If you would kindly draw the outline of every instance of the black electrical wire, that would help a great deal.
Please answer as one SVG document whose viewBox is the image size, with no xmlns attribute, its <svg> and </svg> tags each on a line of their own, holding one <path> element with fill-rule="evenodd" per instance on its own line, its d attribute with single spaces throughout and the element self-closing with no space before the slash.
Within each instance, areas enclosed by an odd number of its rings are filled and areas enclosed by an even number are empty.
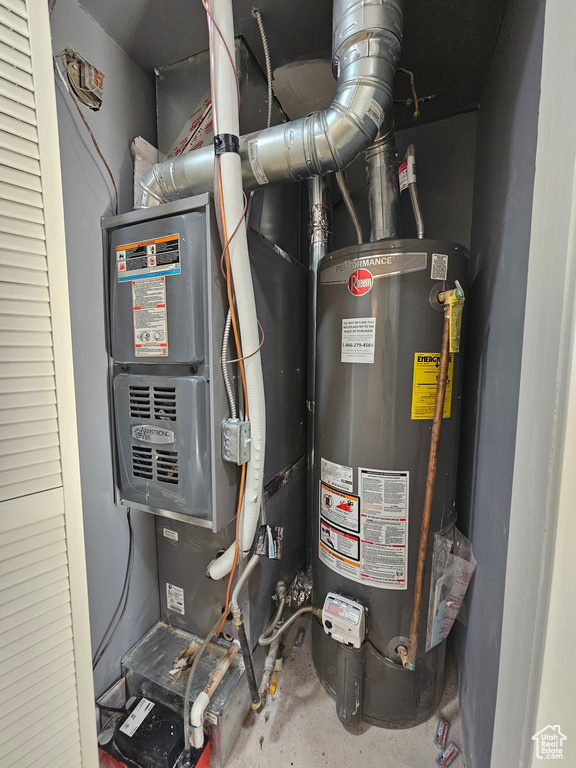
<svg viewBox="0 0 576 768">
<path fill-rule="evenodd" d="M 129 531 L 129 550 L 126 571 L 120 599 L 108 626 L 94 655 L 92 665 L 94 670 L 98 664 L 111 643 L 118 630 L 126 611 L 130 589 L 134 557 L 134 536 L 131 518 L 131 509 L 127 508 L 127 519 Z"/>
<path fill-rule="evenodd" d="M 261 711 L 262 705 L 255 676 L 254 668 L 243 621 L 241 621 L 236 627 L 241 650 L 245 665 L 245 670 L 252 701 L 252 709 L 256 711 Z"/>
<path fill-rule="evenodd" d="M 103 711 L 117 713 L 122 714 L 126 714 L 130 711 L 125 707 L 119 707 L 109 706 L 105 704 L 97 702 L 96 700 L 95 704 L 97 708 Z"/>
</svg>

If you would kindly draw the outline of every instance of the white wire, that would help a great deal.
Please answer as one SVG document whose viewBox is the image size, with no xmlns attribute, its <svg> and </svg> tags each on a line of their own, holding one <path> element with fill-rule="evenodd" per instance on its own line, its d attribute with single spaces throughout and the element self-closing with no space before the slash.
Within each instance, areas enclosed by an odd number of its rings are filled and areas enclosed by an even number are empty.
<svg viewBox="0 0 576 768">
<path fill-rule="evenodd" d="M 70 89 L 68 84 L 64 78 L 64 77 L 58 65 L 55 57 L 53 56 L 54 67 L 58 74 L 65 88 L 70 93 Z"/>
</svg>

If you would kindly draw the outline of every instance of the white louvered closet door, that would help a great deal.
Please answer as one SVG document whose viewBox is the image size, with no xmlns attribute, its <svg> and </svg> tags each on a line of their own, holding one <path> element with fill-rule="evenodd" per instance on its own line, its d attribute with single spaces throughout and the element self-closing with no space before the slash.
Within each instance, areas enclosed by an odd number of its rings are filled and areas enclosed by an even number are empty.
<svg viewBox="0 0 576 768">
<path fill-rule="evenodd" d="M 0 0 L 0 567 L 0 765 L 4 768 L 93 768 L 97 765 L 75 414 L 62 201 L 54 87 L 47 0 Z"/>
</svg>

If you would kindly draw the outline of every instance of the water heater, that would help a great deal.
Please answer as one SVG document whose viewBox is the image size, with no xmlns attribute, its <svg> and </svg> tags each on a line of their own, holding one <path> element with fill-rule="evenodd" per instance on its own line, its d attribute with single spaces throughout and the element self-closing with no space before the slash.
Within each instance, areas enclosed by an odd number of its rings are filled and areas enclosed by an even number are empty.
<svg viewBox="0 0 576 768">
<path fill-rule="evenodd" d="M 431 716 L 441 698 L 444 675 L 444 642 L 425 652 L 430 569 L 426 576 L 417 658 L 414 671 L 403 667 L 397 648 L 408 645 L 443 325 L 443 308 L 437 295 L 459 282 L 466 287 L 467 253 L 463 247 L 442 240 L 388 240 L 351 247 L 327 255 L 319 265 L 318 288 L 313 546 L 314 605 L 326 605 L 327 595 L 341 595 L 344 607 L 329 608 L 345 626 L 338 641 L 334 635 L 334 621 L 325 610 L 323 622 L 313 619 L 313 653 L 316 670 L 325 687 L 336 698 L 339 717 L 349 725 L 363 720 L 382 727 L 399 728 L 415 726 Z M 455 520 L 455 494 L 462 371 L 461 355 L 451 355 L 440 447 L 428 559 L 430 565 L 433 533 L 448 528 Z M 366 640 L 361 643 L 347 642 L 346 632 L 353 630 L 355 611 L 350 606 L 362 606 Z"/>
</svg>

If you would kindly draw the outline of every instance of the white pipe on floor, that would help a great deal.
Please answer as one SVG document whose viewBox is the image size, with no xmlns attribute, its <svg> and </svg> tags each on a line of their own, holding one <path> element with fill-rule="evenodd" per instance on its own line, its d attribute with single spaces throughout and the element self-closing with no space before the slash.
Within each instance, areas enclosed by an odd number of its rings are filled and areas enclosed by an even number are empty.
<svg viewBox="0 0 576 768">
<path fill-rule="evenodd" d="M 239 649 L 237 644 L 233 644 L 216 667 L 204 689 L 196 698 L 192 707 L 190 720 L 192 728 L 192 743 L 195 748 L 202 748 L 204 741 L 204 731 L 203 727 L 205 711 L 213 694 L 233 661 Z"/>
</svg>

